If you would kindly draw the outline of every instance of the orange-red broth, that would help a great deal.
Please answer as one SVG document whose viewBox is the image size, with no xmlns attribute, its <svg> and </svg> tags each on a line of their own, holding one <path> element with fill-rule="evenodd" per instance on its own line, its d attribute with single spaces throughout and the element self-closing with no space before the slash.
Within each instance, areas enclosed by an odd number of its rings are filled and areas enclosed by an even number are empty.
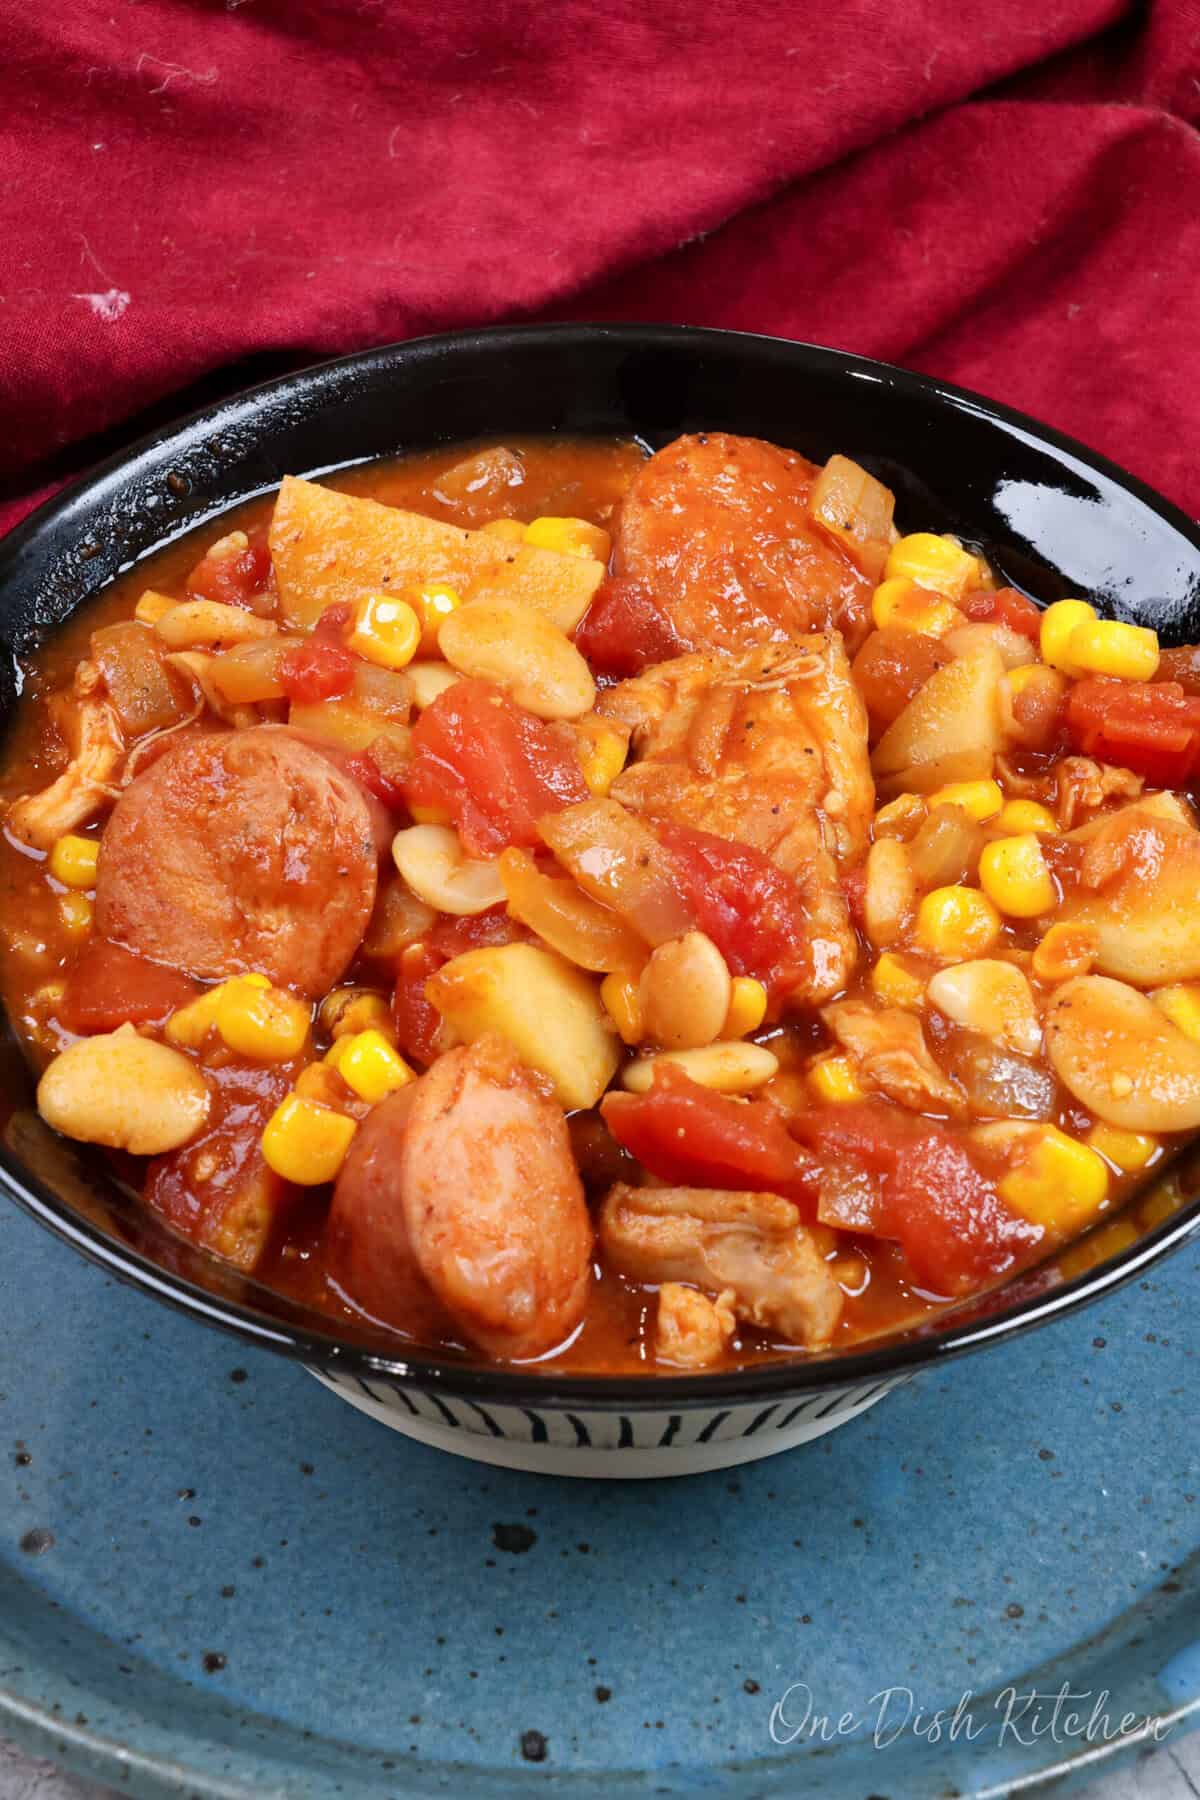
<svg viewBox="0 0 1200 1800">
<path fill-rule="evenodd" d="M 513 488 L 442 486 L 442 475 L 463 462 L 464 446 L 363 467 L 330 478 L 327 484 L 344 492 L 412 509 L 470 528 L 497 516 L 567 515 L 606 525 L 643 453 L 631 442 L 506 440 L 522 454 L 523 481 Z M 261 534 L 270 519 L 272 495 L 239 507 L 139 564 L 73 617 L 29 662 L 24 696 L 0 766 L 0 806 L 43 786 L 60 771 L 66 755 L 61 725 L 74 671 L 97 628 L 130 618 L 145 588 L 182 598 L 187 577 L 218 534 L 238 529 Z M 40 1069 L 69 1038 L 43 995 L 75 965 L 86 944 L 63 927 L 57 886 L 41 858 L 5 834 L 0 844 L 0 908 L 5 940 L 0 960 L 0 995 L 34 1066 Z M 206 1072 L 217 1093 L 210 1124 L 195 1149 L 206 1152 L 203 1198 L 180 1182 L 172 1183 L 170 1224 L 187 1236 L 235 1190 L 261 1125 L 238 1131 L 241 1116 L 259 1120 L 286 1092 L 297 1071 L 292 1064 L 248 1065 L 222 1048 L 205 1053 Z M 921 1326 L 946 1309 L 946 1303 L 917 1289 L 907 1277 L 900 1252 L 886 1241 L 830 1232 L 830 1254 L 846 1299 L 833 1347 Z M 654 1367 L 655 1289 L 632 1284 L 606 1267 L 598 1252 L 585 1322 L 554 1360 L 563 1368 L 600 1373 L 645 1372 Z M 347 1325 L 361 1319 L 329 1278 L 321 1244 L 328 1190 L 298 1193 L 276 1228 L 255 1273 L 262 1283 Z M 826 1040 L 819 1020 L 805 1019 L 758 1034 L 781 1060 L 773 1088 L 779 1098 L 802 1095 L 800 1067 Z M 589 1189 L 598 1194 L 618 1170 L 594 1115 L 572 1121 L 575 1144 Z M 726 1351 L 725 1367 L 769 1359 L 783 1348 L 743 1326 Z M 1135 1234 L 1133 1222 L 1115 1220 L 1093 1239 L 1095 1257 Z M 1056 1122 L 1069 1132 L 1082 1133 L 1091 1120 L 1062 1092 Z M 346 976 L 382 984 L 388 972 L 363 958 Z M 1105 1213 L 1113 1214 L 1138 1178 L 1114 1179 Z M 1019 924 L 1007 926 L 1009 941 L 1031 947 L 1036 935 Z M 859 973 L 862 989 L 871 960 L 865 953 Z"/>
</svg>

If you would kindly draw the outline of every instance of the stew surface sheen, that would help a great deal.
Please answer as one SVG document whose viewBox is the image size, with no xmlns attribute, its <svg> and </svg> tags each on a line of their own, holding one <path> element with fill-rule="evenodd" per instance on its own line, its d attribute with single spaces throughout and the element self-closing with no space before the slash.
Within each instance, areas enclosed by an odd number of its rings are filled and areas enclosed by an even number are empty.
<svg viewBox="0 0 1200 1800">
<path fill-rule="evenodd" d="M 1099 1259 L 1135 1229 L 1117 1215 L 1131 1188 L 1200 1122 L 1200 839 L 1188 794 L 1200 774 L 1200 650 L 1160 651 L 1151 633 L 1098 620 L 1084 598 L 1041 612 L 958 543 L 893 518 L 888 490 L 843 457 L 823 469 L 759 441 L 700 433 L 649 457 L 633 442 L 513 439 L 375 464 L 251 503 L 140 564 L 57 633 L 32 663 L 0 777 L 0 993 L 41 1079 L 39 1110 L 65 1134 L 100 1146 L 170 1228 L 341 1323 L 367 1319 L 423 1343 L 601 1373 L 726 1367 L 916 1328 L 1088 1234 L 1058 1266 Z"/>
</svg>

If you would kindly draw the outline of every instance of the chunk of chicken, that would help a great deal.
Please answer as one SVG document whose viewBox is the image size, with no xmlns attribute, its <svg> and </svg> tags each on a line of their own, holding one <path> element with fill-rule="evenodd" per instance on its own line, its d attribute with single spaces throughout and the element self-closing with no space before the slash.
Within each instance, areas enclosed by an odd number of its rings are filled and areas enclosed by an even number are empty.
<svg viewBox="0 0 1200 1800">
<path fill-rule="evenodd" d="M 958 1115 L 966 1110 L 965 1094 L 939 1069 L 927 1045 L 919 1018 L 899 1008 L 877 1008 L 865 1002 L 847 1001 L 824 1008 L 822 1015 L 825 1024 L 852 1060 L 862 1081 L 910 1110 Z"/>
<path fill-rule="evenodd" d="M 1133 799 L 1141 794 L 1144 786 L 1143 778 L 1126 769 L 1099 763 L 1084 757 L 1069 757 L 1062 760 L 1055 772 L 1056 789 L 1055 810 L 1060 828 L 1065 831 L 1076 825 L 1082 816 L 1096 811 L 1110 798 Z"/>
<path fill-rule="evenodd" d="M 855 648 L 867 632 L 872 588 L 845 548 L 813 521 L 809 503 L 818 469 L 797 453 L 754 438 L 708 433 L 681 437 L 658 452 L 639 470 L 620 508 L 615 543 L 615 567 L 636 613 L 638 598 L 662 618 L 682 649 L 740 650 L 749 644 L 777 641 L 822 627 L 838 626 Z"/>
<path fill-rule="evenodd" d="M 112 783 L 126 745 L 113 707 L 103 696 L 103 680 L 95 664 L 84 660 L 77 667 L 74 684 L 75 711 L 71 761 L 54 782 L 36 794 L 18 798 L 9 809 L 7 823 L 13 837 L 40 850 L 49 851 L 59 837 L 92 819 L 106 803 L 117 798 Z"/>
<path fill-rule="evenodd" d="M 687 1282 L 714 1294 L 730 1293 L 728 1304 L 739 1319 L 775 1333 L 789 1342 L 814 1349 L 829 1343 L 843 1307 L 841 1291 L 793 1203 L 774 1194 L 694 1188 L 637 1188 L 618 1182 L 603 1201 L 599 1224 L 601 1244 L 611 1266 L 637 1282 Z"/>
<path fill-rule="evenodd" d="M 858 951 L 838 875 L 838 864 L 856 858 L 865 847 L 875 799 L 867 752 L 867 721 L 841 641 L 833 632 L 781 646 L 762 646 L 737 654 L 696 654 L 672 660 L 607 691 L 598 710 L 631 730 L 635 760 L 612 785 L 612 797 L 631 809 L 751 845 L 797 881 L 811 924 L 813 978 L 796 992 L 798 998 L 820 1003 L 845 987 Z"/>
<path fill-rule="evenodd" d="M 688 1369 L 705 1368 L 718 1360 L 732 1337 L 736 1327 L 732 1291 L 724 1290 L 714 1301 L 697 1289 L 673 1282 L 665 1282 L 660 1288 L 656 1324 L 655 1352 L 657 1361 Z"/>
</svg>

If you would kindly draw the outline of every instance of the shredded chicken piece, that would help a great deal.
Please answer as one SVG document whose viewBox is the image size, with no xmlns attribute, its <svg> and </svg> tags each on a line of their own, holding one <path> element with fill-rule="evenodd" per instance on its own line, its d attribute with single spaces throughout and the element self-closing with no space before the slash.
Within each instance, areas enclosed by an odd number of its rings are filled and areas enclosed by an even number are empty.
<svg viewBox="0 0 1200 1800">
<path fill-rule="evenodd" d="M 718 1360 L 734 1334 L 736 1326 L 732 1290 L 726 1289 L 714 1301 L 697 1289 L 674 1282 L 664 1282 L 660 1288 L 656 1324 L 656 1361 L 694 1370 L 709 1366 Z"/>
<path fill-rule="evenodd" d="M 633 1187 L 619 1182 L 606 1196 L 600 1213 L 600 1239 L 609 1264 L 633 1280 L 645 1282 L 685 1282 L 723 1297 L 738 1319 L 776 1333 L 789 1342 L 813 1349 L 828 1344 L 841 1314 L 843 1295 L 808 1230 L 800 1222 L 798 1207 L 782 1197 L 766 1193 L 666 1187 Z"/>
<path fill-rule="evenodd" d="M 847 1001 L 824 1008 L 821 1017 L 842 1048 L 851 1057 L 862 1080 L 896 1102 L 916 1112 L 934 1111 L 957 1115 L 966 1112 L 965 1094 L 939 1069 L 927 1045 L 919 1018 L 899 1008 L 877 1008 L 865 1002 Z"/>
<path fill-rule="evenodd" d="M 812 974 L 796 997 L 818 1003 L 844 988 L 856 962 L 857 946 L 838 876 L 838 865 L 861 854 L 866 845 L 875 797 L 867 751 L 867 721 L 839 635 L 826 633 L 733 654 L 710 651 L 673 659 L 604 693 L 596 710 L 630 729 L 636 761 L 613 783 L 612 797 L 633 810 L 752 845 L 797 881 L 811 925 Z"/>
<path fill-rule="evenodd" d="M 104 805 L 116 798 L 112 779 L 126 747 L 114 708 L 102 697 L 103 680 L 95 664 L 84 660 L 78 665 L 73 683 L 74 723 L 71 761 L 54 782 L 37 794 L 19 797 L 9 809 L 7 824 L 13 837 L 40 850 L 49 851 L 58 838 L 92 819 Z"/>
<path fill-rule="evenodd" d="M 1056 788 L 1055 811 L 1061 829 L 1068 830 L 1079 821 L 1081 813 L 1094 812 L 1110 799 L 1134 799 L 1143 792 L 1144 780 L 1129 770 L 1099 763 L 1085 757 L 1071 757 L 1063 760 L 1056 771 Z"/>
</svg>

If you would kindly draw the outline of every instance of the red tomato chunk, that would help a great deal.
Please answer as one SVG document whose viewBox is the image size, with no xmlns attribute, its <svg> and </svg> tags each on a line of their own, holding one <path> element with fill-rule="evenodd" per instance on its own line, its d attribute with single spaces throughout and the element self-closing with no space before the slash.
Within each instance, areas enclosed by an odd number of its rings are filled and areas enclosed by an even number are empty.
<svg viewBox="0 0 1200 1800">
<path fill-rule="evenodd" d="M 686 652 L 692 646 L 681 639 L 667 616 L 659 608 L 649 588 L 641 582 L 617 578 L 602 583 L 575 634 L 576 645 L 596 672 L 622 678 L 640 673 L 644 668 Z"/>
<path fill-rule="evenodd" d="M 772 1192 L 810 1206 L 816 1190 L 814 1162 L 789 1134 L 780 1114 L 767 1102 L 744 1102 L 700 1086 L 678 1069 L 665 1064 L 656 1071 L 652 1086 L 644 1095 L 610 1092 L 601 1103 L 601 1113 L 613 1136 L 649 1171 L 663 1180 L 677 1184 Z"/>
<path fill-rule="evenodd" d="M 346 647 L 336 642 L 323 639 L 309 641 L 288 651 L 282 659 L 279 678 L 289 699 L 300 704 L 310 704 L 343 695 L 352 687 L 354 677 L 355 657 Z"/>
<path fill-rule="evenodd" d="M 809 1112 L 789 1121 L 793 1134 L 818 1156 L 848 1158 L 880 1179 L 874 1221 L 857 1228 L 900 1243 L 919 1286 L 939 1295 L 954 1296 L 1002 1274 L 1039 1242 L 1042 1231 L 1009 1211 L 972 1160 L 965 1146 L 942 1128 L 883 1104 L 863 1102 Z"/>
<path fill-rule="evenodd" d="M 116 944 L 100 938 L 88 944 L 66 978 L 65 991 L 58 1009 L 59 1020 L 68 1030 L 82 1035 L 113 1031 L 126 1021 L 137 1025 L 162 1023 L 169 1014 L 197 996 L 198 984 L 174 970 L 149 961 Z"/>
<path fill-rule="evenodd" d="M 966 596 L 959 602 L 960 608 L 970 620 L 1002 624 L 1037 643 L 1040 637 L 1042 612 L 1032 601 L 1013 588 L 1002 588 L 993 592 L 978 590 Z"/>
<path fill-rule="evenodd" d="M 453 820 L 468 852 L 491 857 L 509 845 L 531 847 L 539 843 L 537 819 L 590 797 L 569 733 L 557 732 L 512 701 L 491 683 L 464 679 L 445 691 L 423 712 L 412 733 L 412 760 L 404 794 L 411 809 L 439 808 Z"/>
<path fill-rule="evenodd" d="M 423 1067 L 429 1066 L 438 1054 L 441 1016 L 425 995 L 425 984 L 442 966 L 447 959 L 445 954 L 423 942 L 408 947 L 402 955 L 393 999 L 393 1018 L 400 1050 Z"/>
<path fill-rule="evenodd" d="M 679 872 L 684 892 L 698 928 L 711 938 L 721 952 L 733 974 L 751 976 L 763 982 L 774 1001 L 784 997 L 806 973 L 808 921 L 797 884 L 755 848 L 674 823 L 661 822 L 654 829 Z"/>
<path fill-rule="evenodd" d="M 1194 781 L 1200 769 L 1200 698 L 1191 697 L 1177 682 L 1129 683 L 1099 676 L 1075 683 L 1066 705 L 1066 731 L 1072 746 L 1086 755 L 1130 769 L 1157 787 L 1182 787 Z"/>
<path fill-rule="evenodd" d="M 205 556 L 188 577 L 187 589 L 190 596 L 210 600 L 256 612 L 270 611 L 271 607 L 255 603 L 257 597 L 265 593 L 273 579 L 272 559 L 264 542 L 251 543 L 245 551 L 231 555 Z"/>
</svg>

